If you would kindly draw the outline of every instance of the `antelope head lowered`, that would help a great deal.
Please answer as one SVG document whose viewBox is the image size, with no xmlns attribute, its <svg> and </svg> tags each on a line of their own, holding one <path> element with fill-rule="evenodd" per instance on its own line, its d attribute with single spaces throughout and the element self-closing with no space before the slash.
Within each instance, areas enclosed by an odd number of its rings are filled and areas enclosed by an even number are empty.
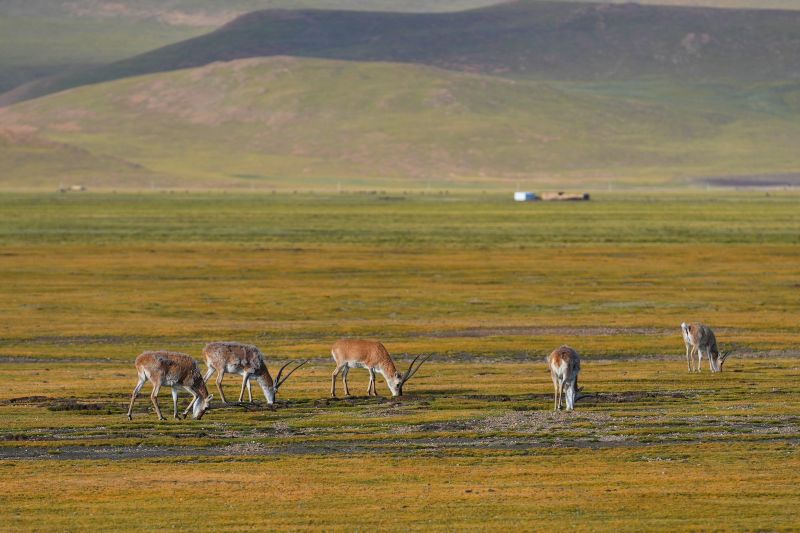
<svg viewBox="0 0 800 533">
<path fill-rule="evenodd" d="M 309 361 L 304 361 L 297 364 L 287 374 L 283 375 L 284 370 L 296 361 L 289 361 L 280 368 L 274 382 L 268 370 L 264 355 L 256 346 L 234 342 L 213 342 L 206 345 L 202 351 L 208 368 L 203 380 L 207 381 L 216 372 L 216 384 L 224 403 L 227 403 L 221 385 L 225 373 L 239 374 L 243 378 L 239 401 L 242 403 L 245 389 L 248 393 L 249 402 L 252 403 L 251 380 L 256 380 L 262 389 L 268 404 L 274 404 L 277 391 L 296 370 Z"/>
<path fill-rule="evenodd" d="M 209 407 L 212 396 L 208 392 L 196 361 L 190 356 L 179 352 L 163 351 L 149 351 L 141 354 L 134 360 L 139 380 L 131 396 L 127 417 L 131 420 L 134 403 L 146 381 L 151 381 L 153 387 L 150 398 L 159 420 L 165 420 L 157 402 L 157 397 L 161 386 L 167 386 L 171 388 L 173 403 L 173 416 L 178 419 L 177 397 L 179 389 L 184 389 L 192 395 L 193 399 L 184 413 L 184 418 L 191 408 L 194 418 L 200 420 Z"/>
<path fill-rule="evenodd" d="M 715 335 L 711 328 L 701 323 L 681 323 L 681 329 L 686 351 L 687 363 L 689 372 L 695 371 L 700 372 L 700 365 L 704 350 L 709 361 L 709 365 L 711 372 L 721 372 L 723 364 L 732 352 L 732 349 L 720 354 Z M 693 364 L 696 358 L 696 366 Z"/>
<path fill-rule="evenodd" d="M 429 359 L 431 355 L 419 355 L 414 359 L 405 373 L 400 373 L 397 369 L 394 362 L 385 347 L 380 342 L 354 339 L 343 339 L 336 342 L 331 349 L 332 356 L 336 364 L 336 368 L 332 375 L 331 396 L 336 397 L 336 378 L 341 373 L 346 396 L 350 396 L 347 377 L 350 368 L 364 368 L 369 371 L 370 379 L 367 391 L 368 395 L 378 395 L 375 386 L 375 374 L 379 373 L 383 376 L 393 396 L 403 396 L 403 387 L 416 373 L 425 361 Z"/>
</svg>

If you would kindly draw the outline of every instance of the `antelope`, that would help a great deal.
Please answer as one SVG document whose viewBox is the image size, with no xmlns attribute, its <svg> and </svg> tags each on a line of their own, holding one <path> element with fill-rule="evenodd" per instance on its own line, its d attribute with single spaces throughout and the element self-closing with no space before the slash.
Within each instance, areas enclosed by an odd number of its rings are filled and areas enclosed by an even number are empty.
<svg viewBox="0 0 800 533">
<path fill-rule="evenodd" d="M 706 325 L 699 323 L 690 323 L 692 324 L 681 323 L 681 328 L 686 350 L 687 363 L 689 372 L 695 371 L 693 367 L 693 357 L 696 353 L 697 359 L 696 371 L 700 372 L 701 368 L 702 352 L 705 350 L 708 359 L 711 372 L 721 372 L 723 364 L 730 354 L 730 351 L 720 354 L 715 336 L 712 330 Z"/>
<path fill-rule="evenodd" d="M 173 417 L 179 420 L 177 406 L 178 388 L 184 388 L 194 397 L 184 413 L 184 418 L 189 409 L 193 407 L 193 418 L 200 420 L 210 404 L 212 397 L 208 392 L 197 363 L 191 356 L 182 353 L 166 351 L 148 351 L 142 353 L 136 358 L 135 363 L 139 380 L 133 391 L 127 414 L 128 419 L 132 421 L 132 411 L 134 403 L 146 381 L 151 380 L 153 387 L 150 397 L 159 420 L 166 420 L 159 407 L 157 400 L 157 396 L 162 385 L 170 386 L 172 390 L 173 408 Z"/>
<path fill-rule="evenodd" d="M 554 387 L 554 411 L 561 410 L 565 387 L 566 387 L 566 409 L 569 411 L 574 409 L 574 405 L 577 393 L 582 389 L 578 389 L 578 375 L 580 371 L 580 358 L 577 352 L 566 344 L 554 350 L 546 359 L 551 375 Z"/>
<path fill-rule="evenodd" d="M 369 371 L 370 379 L 367 394 L 378 396 L 375 386 L 375 373 L 379 373 L 384 377 L 393 397 L 402 396 L 402 389 L 404 385 L 418 370 L 423 363 L 429 359 L 430 355 L 425 356 L 419 355 L 414 359 L 405 374 L 401 374 L 397 369 L 390 355 L 382 343 L 374 341 L 351 339 L 342 339 L 332 345 L 331 354 L 337 366 L 332 375 L 331 396 L 336 398 L 336 378 L 341 372 L 346 396 L 350 396 L 347 380 L 349 369 L 358 367 L 365 368 Z M 423 357 L 415 368 L 414 366 L 421 357 Z"/>
<path fill-rule="evenodd" d="M 281 379 L 283 371 L 293 362 L 289 361 L 280 368 L 274 382 L 268 370 L 263 354 L 256 346 L 234 342 L 213 342 L 206 345 L 202 352 L 206 362 L 207 370 L 203 379 L 207 382 L 213 374 L 217 372 L 216 384 L 223 402 L 227 404 L 221 385 L 225 373 L 237 374 L 243 377 L 239 400 L 241 404 L 246 387 L 249 401 L 252 404 L 251 380 L 255 379 L 261 388 L 269 405 L 274 404 L 276 394 L 281 385 L 299 368 L 309 361 L 304 361 L 294 367 Z"/>
</svg>

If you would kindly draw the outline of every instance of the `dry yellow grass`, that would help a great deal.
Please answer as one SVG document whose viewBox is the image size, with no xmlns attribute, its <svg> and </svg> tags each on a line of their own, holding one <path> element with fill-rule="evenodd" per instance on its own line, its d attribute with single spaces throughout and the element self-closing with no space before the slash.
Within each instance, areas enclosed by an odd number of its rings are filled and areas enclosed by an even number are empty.
<svg viewBox="0 0 800 533">
<path fill-rule="evenodd" d="M 223 245 L 183 246 L 104 246 L 100 248 L 44 245 L 35 248 L 7 247 L 2 267 L 4 280 L 0 314 L 4 323 L 0 353 L 7 356 L 56 357 L 106 357 L 129 360 L 141 349 L 171 346 L 197 354 L 206 341 L 229 338 L 255 341 L 281 357 L 327 356 L 330 344 L 340 336 L 359 335 L 384 338 L 395 351 L 467 352 L 484 355 L 533 352 L 540 355 L 561 339 L 576 339 L 586 352 L 606 355 L 674 352 L 682 348 L 678 326 L 684 320 L 702 320 L 718 328 L 721 343 L 735 342 L 752 351 L 798 349 L 800 336 L 795 327 L 797 269 L 800 251 L 796 245 L 738 245 L 584 246 L 561 248 L 436 250 L 414 253 L 402 250 L 323 246 L 296 251 L 268 247 L 258 250 Z"/>
<path fill-rule="evenodd" d="M 90 365 L 66 363 L 57 366 L 58 386 L 43 391 L 39 365 L 2 366 L 4 457 L 13 450 L 39 448 L 33 460 L 0 460 L 0 502 L 4 511 L 3 528 L 77 530 L 113 524 L 114 529 L 188 528 L 342 530 L 377 528 L 386 530 L 544 528 L 643 530 L 708 529 L 791 530 L 797 521 L 799 422 L 796 415 L 800 395 L 791 385 L 800 375 L 797 360 L 733 360 L 724 374 L 688 375 L 681 361 L 587 361 L 581 378 L 587 394 L 574 413 L 550 413 L 550 384 L 542 362 L 458 365 L 432 361 L 410 385 L 411 395 L 398 402 L 376 402 L 365 398 L 322 404 L 330 365 L 316 365 L 285 388 L 278 410 L 213 409 L 202 422 L 159 422 L 141 404 L 133 423 L 124 420 L 124 396 L 134 380 L 126 364 L 100 364 L 93 380 L 85 379 Z M 49 411 L 50 403 L 69 396 L 105 406 L 99 412 Z M 38 406 L 9 405 L 7 399 L 43 393 L 48 397 Z M 353 390 L 366 389 L 366 373 L 352 373 Z M 151 449 L 151 456 L 138 460 L 129 454 Z M 110 449 L 117 460 L 92 455 Z M 183 458 L 168 450 L 194 449 Z"/>
<path fill-rule="evenodd" d="M 403 457 L 285 457 L 184 462 L 180 461 L 80 462 L 51 461 L 0 465 L 6 480 L 0 487 L 5 511 L 3 529 L 100 529 L 131 530 L 210 528 L 225 530 L 337 530 L 376 529 L 394 531 L 433 529 L 442 530 L 563 529 L 635 531 L 714 530 L 793 530 L 798 516 L 790 508 L 797 497 L 798 459 L 783 449 L 765 449 L 754 452 L 746 445 L 700 445 L 679 454 L 659 448 L 643 450 L 608 450 L 578 453 L 572 450 L 545 450 L 529 456 Z M 46 498 L 55 485 L 58 496 Z M 11 486 L 6 476 L 15 477 Z"/>
<path fill-rule="evenodd" d="M 159 196 L 86 196 L 54 201 L 38 196 L 1 196 L 0 241 L 0 530 L 51 529 L 61 530 L 185 528 L 335 530 L 507 529 L 664 530 L 792 530 L 797 521 L 799 419 L 797 301 L 798 214 L 792 194 L 778 199 L 734 194 L 698 201 L 692 196 L 608 198 L 581 206 L 510 206 L 495 198 L 409 199 L 403 206 L 356 198 L 191 196 L 168 201 Z M 143 349 L 170 348 L 198 355 L 204 342 L 220 338 L 256 342 L 269 357 L 271 369 L 286 358 L 313 357 L 280 391 L 277 409 L 215 406 L 202 421 L 157 422 L 143 396 L 130 423 L 123 416 L 135 379 L 132 359 Z M 331 341 L 349 335 L 380 338 L 405 365 L 408 353 L 436 354 L 410 382 L 402 399 L 329 399 Z M 714 326 L 722 345 L 740 345 L 721 374 L 688 375 L 678 323 L 699 318 Z M 564 341 L 585 357 L 580 380 L 586 394 L 572 414 L 550 412 L 552 387 L 542 357 Z M 354 370 L 349 381 L 354 394 L 365 395 L 368 374 Z M 685 218 L 705 203 L 713 207 L 696 220 Z M 240 380 L 230 377 L 224 384 L 235 399 Z M 165 389 L 160 406 L 171 404 Z"/>
</svg>

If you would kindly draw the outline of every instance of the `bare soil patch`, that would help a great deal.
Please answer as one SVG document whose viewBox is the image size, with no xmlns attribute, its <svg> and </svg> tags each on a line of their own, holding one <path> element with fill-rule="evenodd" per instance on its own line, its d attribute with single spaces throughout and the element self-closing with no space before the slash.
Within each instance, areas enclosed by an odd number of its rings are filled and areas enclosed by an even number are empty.
<svg viewBox="0 0 800 533">
<path fill-rule="evenodd" d="M 482 338 L 496 336 L 602 336 L 627 335 L 661 335 L 671 333 L 671 329 L 608 327 L 584 326 L 569 327 L 557 326 L 555 327 L 481 327 L 425 332 L 416 332 L 408 335 L 412 337 L 455 338 L 465 337 L 470 338 Z"/>
<path fill-rule="evenodd" d="M 709 185 L 717 187 L 758 188 L 795 187 L 800 185 L 800 173 L 769 173 L 765 174 L 734 175 L 730 176 L 716 176 L 702 179 Z"/>
</svg>

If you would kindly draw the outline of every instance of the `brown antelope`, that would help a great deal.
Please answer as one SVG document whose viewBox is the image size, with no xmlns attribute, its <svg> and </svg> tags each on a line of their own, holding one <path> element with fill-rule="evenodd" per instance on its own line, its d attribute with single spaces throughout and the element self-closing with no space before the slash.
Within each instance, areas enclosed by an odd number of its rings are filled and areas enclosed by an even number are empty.
<svg viewBox="0 0 800 533">
<path fill-rule="evenodd" d="M 423 356 L 419 354 L 412 362 L 405 374 L 399 372 L 387 350 L 381 342 L 353 339 L 343 339 L 338 341 L 332 346 L 331 353 L 337 366 L 332 375 L 331 395 L 336 398 L 336 378 L 341 372 L 346 396 L 350 395 L 347 380 L 349 369 L 358 367 L 365 368 L 369 371 L 370 378 L 367 394 L 378 396 L 375 386 L 375 372 L 380 373 L 384 378 L 393 396 L 402 396 L 403 385 L 415 374 L 423 363 L 429 359 L 430 355 L 424 356 L 415 368 L 414 364 Z"/>
<path fill-rule="evenodd" d="M 553 383 L 554 387 L 554 410 L 561 409 L 564 393 L 566 388 L 566 409 L 569 411 L 574 409 L 574 405 L 577 394 L 580 390 L 578 387 L 578 375 L 580 371 L 580 358 L 577 352 L 567 345 L 564 345 L 554 350 L 546 359 Z"/>
<path fill-rule="evenodd" d="M 706 325 L 699 323 L 692 323 L 690 324 L 682 323 L 681 328 L 686 350 L 687 363 L 689 372 L 695 371 L 693 367 L 693 359 L 696 353 L 697 361 L 696 371 L 700 372 L 701 368 L 702 352 L 705 351 L 708 359 L 711 372 L 721 372 L 723 364 L 730 354 L 730 351 L 720 354 L 714 332 Z"/>
<path fill-rule="evenodd" d="M 173 415 L 178 420 L 177 402 L 178 388 L 184 388 L 194 397 L 189 407 L 193 407 L 193 418 L 200 419 L 208 408 L 212 397 L 208 392 L 196 361 L 190 356 L 182 353 L 166 351 L 150 351 L 140 354 L 135 361 L 139 381 L 133 391 L 127 415 L 131 421 L 134 403 L 146 381 L 151 380 L 153 387 L 150 397 L 159 420 L 165 420 L 157 401 L 157 396 L 162 385 L 170 386 L 172 390 L 173 406 Z"/>
<path fill-rule="evenodd" d="M 268 370 L 263 354 L 256 346 L 233 342 L 213 342 L 206 345 L 203 350 L 203 354 L 207 367 L 204 381 L 208 381 L 213 374 L 217 372 L 216 384 L 223 402 L 227 404 L 221 385 L 225 373 L 237 374 L 243 377 L 241 390 L 238 402 L 242 402 L 245 389 L 247 389 L 249 401 L 252 404 L 251 380 L 255 379 L 262 389 L 268 404 L 274 404 L 276 394 L 280 386 L 299 368 L 309 361 L 304 361 L 293 368 L 281 379 L 282 373 L 293 361 L 288 362 L 280 368 L 274 382 Z"/>
</svg>

